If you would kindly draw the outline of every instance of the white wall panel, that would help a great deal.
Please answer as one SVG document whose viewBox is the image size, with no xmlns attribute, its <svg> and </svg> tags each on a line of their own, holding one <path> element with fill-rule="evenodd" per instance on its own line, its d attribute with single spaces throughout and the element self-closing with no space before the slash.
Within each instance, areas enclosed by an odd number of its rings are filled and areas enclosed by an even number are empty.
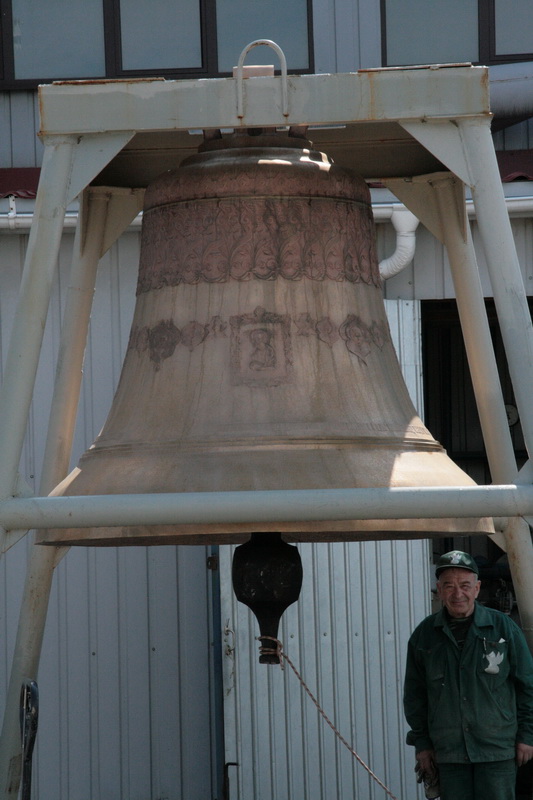
<svg viewBox="0 0 533 800">
<path fill-rule="evenodd" d="M 72 548 L 56 569 L 38 679 L 40 694 L 40 725 L 34 761 L 34 799 L 76 800 L 216 800 L 213 756 L 214 698 L 211 574 L 206 568 L 205 547 Z M 126 233 L 102 260 L 99 270 L 84 375 L 81 404 L 75 440 L 73 463 L 92 442 L 108 413 L 128 339 L 135 295 L 139 244 L 139 233 Z M 64 235 L 59 258 L 59 271 L 52 298 L 21 469 L 31 483 L 38 487 L 61 323 L 61 309 L 67 285 L 73 235 Z M 30 543 L 29 535 L 12 548 L 0 561 L 0 712 L 4 704 Z M 27 237 L 7 233 L 0 236 L 0 355 L 5 356 L 17 294 Z"/>
<path fill-rule="evenodd" d="M 39 125 L 37 93 L 33 91 L 18 91 L 14 92 L 0 92 L 0 168 L 13 167 L 31 167 L 40 166 L 42 158 L 42 146 L 37 136 Z"/>
<path fill-rule="evenodd" d="M 285 612 L 279 634 L 285 650 L 332 722 L 368 765 L 398 798 L 417 797 L 413 750 L 405 745 L 406 726 L 402 711 L 403 667 L 408 637 L 417 622 L 430 612 L 429 550 L 427 541 L 298 545 L 305 571 L 301 599 Z M 226 761 L 239 763 L 229 768 L 231 800 L 327 800 L 352 797 L 380 800 L 385 794 L 327 726 L 291 669 L 258 664 L 258 625 L 249 609 L 236 601 L 230 586 L 232 547 L 221 547 L 222 623 L 224 630 L 224 688 L 226 731 Z M 415 302 L 387 302 L 393 338 L 406 367 L 406 380 L 415 402 L 420 405 L 421 391 L 419 305 Z"/>
<path fill-rule="evenodd" d="M 522 122 L 518 123 L 496 133 L 494 136 L 495 145 L 498 150 L 515 150 L 530 149 L 533 145 L 533 120 L 529 119 Z"/>
<path fill-rule="evenodd" d="M 378 2 L 367 3 L 362 0 L 313 0 L 313 26 L 315 61 L 315 73 L 356 71 L 360 68 L 372 68 L 381 66 L 381 45 L 380 8 Z"/>
<path fill-rule="evenodd" d="M 364 760 L 397 797 L 416 796 L 412 750 L 405 745 L 406 728 L 401 709 L 403 664 L 408 636 L 418 621 L 429 612 L 429 559 L 427 542 L 399 542 L 395 543 L 299 544 L 304 570 L 304 583 L 300 600 L 285 613 L 280 633 L 283 647 L 335 726 Z M 222 548 L 221 573 L 227 580 L 223 618 L 226 628 L 225 684 L 226 718 L 226 762 L 237 762 L 239 766 L 230 768 L 231 800 L 252 797 L 256 800 L 328 800 L 332 797 L 382 798 L 383 792 L 333 734 L 291 670 L 258 664 L 257 624 L 248 609 L 237 604 L 229 588 L 230 558 L 229 548 Z"/>
<path fill-rule="evenodd" d="M 414 299 L 418 300 L 454 298 L 455 294 L 446 251 L 444 247 L 420 224 L 416 232 L 416 248 L 413 262 L 397 275 L 385 283 L 385 296 L 389 299 Z M 527 294 L 533 294 L 533 218 L 512 218 L 513 233 Z M 471 223 L 473 241 L 480 273 L 481 286 L 485 297 L 492 297 L 492 290 L 483 248 L 476 221 Z M 395 248 L 391 240 L 391 224 L 377 225 L 380 258 L 390 255 Z"/>
</svg>

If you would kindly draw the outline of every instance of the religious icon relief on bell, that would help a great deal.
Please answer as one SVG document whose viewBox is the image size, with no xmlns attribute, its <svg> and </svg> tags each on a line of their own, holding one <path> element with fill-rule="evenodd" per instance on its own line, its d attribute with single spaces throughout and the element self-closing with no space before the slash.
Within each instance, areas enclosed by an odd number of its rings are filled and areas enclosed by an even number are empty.
<svg viewBox="0 0 533 800">
<path fill-rule="evenodd" d="M 272 344 L 273 340 L 273 332 L 266 327 L 254 328 L 249 332 L 249 337 L 253 348 L 248 365 L 249 369 L 256 371 L 266 370 L 270 368 L 275 368 L 277 360 L 275 349 Z"/>
<path fill-rule="evenodd" d="M 269 312 L 259 306 L 253 313 L 230 317 L 231 335 L 231 385 L 247 385 L 253 387 L 275 386 L 289 382 L 292 378 L 292 353 L 290 333 L 290 317 Z"/>
</svg>

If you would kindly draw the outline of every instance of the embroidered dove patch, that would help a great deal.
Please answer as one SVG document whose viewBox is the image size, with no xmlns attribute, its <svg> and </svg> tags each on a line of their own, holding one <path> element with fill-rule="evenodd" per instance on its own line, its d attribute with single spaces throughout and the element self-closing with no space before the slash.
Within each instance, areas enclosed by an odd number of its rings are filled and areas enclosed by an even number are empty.
<svg viewBox="0 0 533 800">
<path fill-rule="evenodd" d="M 489 662 L 487 666 L 484 671 L 489 674 L 499 674 L 499 664 L 503 661 L 504 655 L 503 653 L 498 653 L 494 651 L 490 651 L 492 652 L 485 653 L 485 657 Z"/>
</svg>

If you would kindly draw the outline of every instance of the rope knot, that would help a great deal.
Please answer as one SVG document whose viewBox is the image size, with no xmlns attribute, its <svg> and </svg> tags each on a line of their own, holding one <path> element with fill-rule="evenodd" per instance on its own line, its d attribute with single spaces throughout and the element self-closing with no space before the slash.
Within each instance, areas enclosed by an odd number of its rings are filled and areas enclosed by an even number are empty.
<svg viewBox="0 0 533 800">
<path fill-rule="evenodd" d="M 262 642 L 259 651 L 260 655 L 275 656 L 277 657 L 282 671 L 284 668 L 284 661 L 283 646 L 281 641 L 274 637 L 268 636 L 258 636 L 256 640 Z M 275 646 L 269 646 L 263 643 L 266 641 L 272 642 Z"/>
</svg>

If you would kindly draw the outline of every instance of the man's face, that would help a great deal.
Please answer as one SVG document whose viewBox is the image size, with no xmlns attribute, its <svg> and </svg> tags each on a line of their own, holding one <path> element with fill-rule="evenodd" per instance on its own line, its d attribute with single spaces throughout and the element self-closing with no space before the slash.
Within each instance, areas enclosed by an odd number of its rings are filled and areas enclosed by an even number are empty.
<svg viewBox="0 0 533 800">
<path fill-rule="evenodd" d="M 474 611 L 475 600 L 479 594 L 480 586 L 480 582 L 474 573 L 466 569 L 449 567 L 442 571 L 437 582 L 437 588 L 439 597 L 451 616 L 455 618 L 463 618 L 468 616 Z"/>
</svg>

